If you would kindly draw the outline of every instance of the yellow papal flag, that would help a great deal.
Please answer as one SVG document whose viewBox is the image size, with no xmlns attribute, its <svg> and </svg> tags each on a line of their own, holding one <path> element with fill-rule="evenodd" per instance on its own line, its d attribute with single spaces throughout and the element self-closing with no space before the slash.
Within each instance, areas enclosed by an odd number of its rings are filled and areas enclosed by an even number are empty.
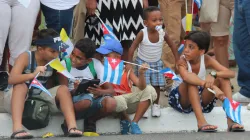
<svg viewBox="0 0 250 140">
<path fill-rule="evenodd" d="M 193 14 L 186 14 L 186 33 L 188 31 L 192 31 L 192 24 Z"/>
<path fill-rule="evenodd" d="M 68 56 L 69 56 L 73 50 L 74 46 L 67 34 L 64 28 L 63 27 L 60 33 L 60 36 L 62 41 L 69 46 L 66 50 L 66 52 L 67 54 L 63 57 Z"/>
<path fill-rule="evenodd" d="M 73 79 L 75 79 L 67 70 L 60 62 L 59 58 L 52 60 L 49 64 L 53 69 L 57 70 L 57 72 L 61 73 L 63 75 L 68 78 Z"/>
</svg>

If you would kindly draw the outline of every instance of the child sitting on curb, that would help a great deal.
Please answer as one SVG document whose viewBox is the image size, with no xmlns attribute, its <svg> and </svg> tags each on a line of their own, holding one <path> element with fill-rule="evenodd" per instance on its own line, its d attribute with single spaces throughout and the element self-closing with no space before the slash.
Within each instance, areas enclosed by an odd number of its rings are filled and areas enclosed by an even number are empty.
<svg viewBox="0 0 250 140">
<path fill-rule="evenodd" d="M 138 124 L 139 121 L 152 103 L 156 100 L 157 96 L 155 89 L 151 86 L 150 85 L 146 85 L 146 81 L 144 75 L 144 74 L 147 69 L 148 65 L 146 64 L 142 64 L 142 65 L 139 69 L 139 77 L 138 77 L 134 74 L 133 69 L 129 69 L 128 71 L 124 69 L 123 72 L 120 85 L 117 85 L 113 84 L 113 87 L 115 91 L 115 95 L 114 97 L 116 101 L 117 104 L 115 112 L 122 112 L 121 115 L 122 115 L 120 123 L 121 127 L 121 133 L 124 134 L 128 134 L 130 131 L 130 127 L 131 129 L 131 134 L 142 134 L 142 133 Z M 119 41 L 114 39 L 106 39 L 104 44 L 101 45 L 96 51 L 104 55 L 104 56 L 116 59 L 121 59 L 121 55 L 123 54 L 123 49 Z M 135 115 L 132 121 L 128 117 L 127 113 L 135 113 Z M 136 86 L 132 86 L 133 83 Z"/>
<path fill-rule="evenodd" d="M 169 95 L 169 103 L 173 108 L 182 113 L 189 113 L 194 111 L 197 121 L 198 128 L 198 132 L 216 132 L 217 126 L 208 124 L 203 114 L 211 112 L 214 106 L 216 100 L 215 95 L 209 92 L 207 88 L 210 88 L 216 92 L 218 99 L 222 100 L 220 95 L 223 95 L 229 99 L 232 99 L 232 93 L 230 83 L 230 78 L 233 78 L 235 76 L 234 72 L 223 66 L 214 59 L 209 56 L 205 54 L 208 50 L 209 45 L 210 41 L 210 37 L 207 32 L 201 31 L 191 31 L 185 38 L 185 47 L 183 53 L 183 57 L 181 57 L 177 64 L 177 68 L 184 82 L 183 82 L 176 88 L 171 91 Z M 228 131 L 244 131 L 243 126 L 234 122 L 229 118 L 227 117 Z M 214 69 L 207 76 L 206 73 L 207 68 Z"/>
</svg>

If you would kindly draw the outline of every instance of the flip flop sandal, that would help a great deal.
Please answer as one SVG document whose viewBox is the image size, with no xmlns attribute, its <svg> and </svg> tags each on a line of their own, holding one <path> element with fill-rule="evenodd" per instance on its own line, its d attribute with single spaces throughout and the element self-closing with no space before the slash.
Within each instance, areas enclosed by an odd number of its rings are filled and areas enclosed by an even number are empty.
<svg viewBox="0 0 250 140">
<path fill-rule="evenodd" d="M 81 133 L 82 134 L 74 132 L 69 132 L 72 130 L 77 131 L 75 130 L 79 131 L 81 131 L 76 128 L 70 128 L 68 132 L 67 138 L 68 137 L 82 137 L 84 135 Z"/>
<path fill-rule="evenodd" d="M 233 125 L 232 123 L 228 129 L 229 132 L 244 132 L 246 130 L 243 128 L 237 128 L 239 127 L 234 128 L 232 127 L 238 123 L 233 123 Z"/>
<path fill-rule="evenodd" d="M 215 132 L 218 130 L 211 128 L 207 129 L 203 129 L 203 128 L 209 126 L 213 126 L 208 124 L 206 125 L 201 126 L 198 130 L 198 132 L 212 132 L 210 133 Z"/>
<path fill-rule="evenodd" d="M 74 130 L 79 130 L 75 128 L 72 128 L 68 130 L 68 127 L 65 125 L 63 124 L 65 123 L 61 124 L 61 129 L 63 130 L 64 134 L 64 136 L 69 137 L 80 137 L 84 135 L 82 134 L 71 132 L 69 131 Z"/>
<path fill-rule="evenodd" d="M 20 130 L 20 131 L 13 132 L 10 138 L 13 139 L 29 139 L 33 138 L 33 135 L 29 134 L 24 130 Z M 16 136 L 17 134 L 21 134 L 19 133 L 26 133 L 26 135 L 20 136 Z"/>
</svg>

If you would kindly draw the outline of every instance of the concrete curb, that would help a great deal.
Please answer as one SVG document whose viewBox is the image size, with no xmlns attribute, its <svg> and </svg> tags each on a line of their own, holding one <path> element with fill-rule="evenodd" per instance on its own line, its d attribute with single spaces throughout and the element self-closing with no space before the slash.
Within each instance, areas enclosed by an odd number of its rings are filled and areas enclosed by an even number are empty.
<svg viewBox="0 0 250 140">
<path fill-rule="evenodd" d="M 142 119 L 139 123 L 141 130 L 145 133 L 156 133 L 177 132 L 197 132 L 197 123 L 195 118 L 194 113 L 188 114 L 182 114 L 176 111 L 169 107 L 161 109 L 162 116 L 158 118 L 154 118 L 150 116 L 148 119 Z M 45 128 L 37 130 L 28 131 L 36 137 L 40 137 L 44 134 L 51 131 L 54 135 L 58 136 L 63 134 L 61 130 L 60 125 L 63 121 L 63 116 L 58 114 L 53 116 L 51 120 L 49 125 Z M 120 134 L 120 127 L 119 120 L 109 117 L 101 120 L 97 122 L 97 132 L 101 134 Z M 206 120 L 207 118 L 208 123 L 214 124 L 218 126 L 218 131 L 227 131 L 227 126 L 226 122 L 225 113 L 221 107 L 215 107 L 211 113 L 205 114 Z M 0 113 L 0 138 L 6 138 L 10 136 L 12 132 L 11 133 L 12 127 L 12 123 L 11 116 L 6 113 Z M 242 109 L 242 122 L 245 127 L 246 131 L 250 131 L 250 111 L 247 110 L 245 106 Z M 82 129 L 83 121 L 79 120 L 77 123 L 79 129 Z M 129 116 L 132 118 L 134 115 Z"/>
</svg>

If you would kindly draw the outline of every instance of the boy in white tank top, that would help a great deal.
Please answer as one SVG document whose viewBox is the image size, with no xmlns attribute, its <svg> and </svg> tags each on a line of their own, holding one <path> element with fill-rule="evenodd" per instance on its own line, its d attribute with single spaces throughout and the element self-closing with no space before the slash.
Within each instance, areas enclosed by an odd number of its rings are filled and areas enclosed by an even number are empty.
<svg viewBox="0 0 250 140">
<path fill-rule="evenodd" d="M 144 18 L 144 23 L 146 27 L 140 31 L 137 35 L 137 36 L 129 50 L 128 57 L 128 61 L 132 61 L 133 55 L 135 50 L 138 48 L 138 54 L 136 59 L 136 63 L 141 65 L 141 64 L 145 63 L 149 64 L 150 68 L 157 70 L 159 70 L 163 69 L 163 64 L 161 60 L 163 42 L 166 41 L 169 46 L 174 54 L 174 55 L 177 61 L 179 58 L 177 51 L 177 48 L 170 39 L 167 33 L 165 33 L 161 27 L 163 23 L 162 15 L 159 8 L 154 6 L 149 6 L 149 7 L 145 9 L 143 14 Z M 154 87 L 156 91 L 158 96 L 152 108 L 152 116 L 159 117 L 160 115 L 160 105 L 158 105 L 160 94 L 160 87 L 166 86 L 165 85 L 165 81 L 164 77 L 161 73 L 149 70 L 148 69 L 145 73 L 146 83 L 150 84 Z M 138 77 L 138 67 L 135 67 L 135 73 Z M 129 69 L 133 66 L 127 64 L 126 68 Z"/>
<path fill-rule="evenodd" d="M 216 102 L 216 97 L 221 100 L 225 97 L 232 99 L 232 93 L 230 83 L 230 78 L 233 78 L 235 76 L 235 72 L 230 70 L 219 63 L 216 60 L 205 54 L 208 50 L 209 45 L 210 41 L 210 36 L 206 32 L 200 31 L 191 31 L 185 38 L 185 47 L 183 53 L 183 57 L 181 57 L 177 64 L 177 68 L 184 82 L 183 82 L 176 88 L 171 91 L 169 97 L 169 103 L 173 108 L 182 113 L 189 113 L 194 111 L 197 121 L 198 128 L 198 132 L 216 132 L 217 126 L 208 124 L 203 114 L 211 112 L 214 106 L 215 100 Z M 244 127 L 241 125 L 234 122 L 229 118 L 227 118 L 228 128 L 229 131 L 235 131 L 240 132 L 244 131 Z M 216 92 L 216 96 L 208 91 L 207 88 L 210 88 Z M 212 71 L 206 76 L 206 69 L 211 67 Z"/>
</svg>

